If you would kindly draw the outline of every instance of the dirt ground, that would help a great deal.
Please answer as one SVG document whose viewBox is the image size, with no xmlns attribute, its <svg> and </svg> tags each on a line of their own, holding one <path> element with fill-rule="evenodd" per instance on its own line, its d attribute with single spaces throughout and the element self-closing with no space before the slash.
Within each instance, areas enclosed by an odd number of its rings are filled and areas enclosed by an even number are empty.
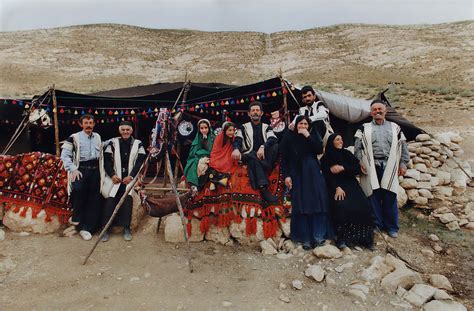
<svg viewBox="0 0 474 311">
<path fill-rule="evenodd" d="M 405 117 L 430 133 L 445 131 L 458 131 L 463 138 L 464 158 L 474 165 L 474 93 L 472 85 L 472 69 L 468 65 L 473 56 L 466 53 L 472 45 L 473 22 L 448 25 L 392 27 L 382 26 L 346 25 L 300 32 L 286 32 L 265 36 L 257 33 L 213 34 L 188 31 L 170 31 L 159 33 L 155 31 L 124 26 L 92 26 L 34 32 L 0 33 L 1 72 L 9 78 L 0 81 L 0 93 L 6 96 L 25 96 L 39 93 L 52 83 L 73 91 L 88 92 L 155 82 L 159 73 L 162 81 L 181 80 L 182 73 L 188 67 L 195 80 L 211 82 L 245 83 L 273 76 L 280 67 L 295 84 L 311 83 L 322 89 L 364 98 L 373 94 L 389 81 L 403 81 L 388 92 L 390 100 Z M 311 281 L 303 275 L 307 263 L 300 257 L 279 260 L 276 256 L 263 256 L 257 247 L 221 246 L 211 242 L 191 243 L 194 272 L 188 273 L 186 245 L 165 243 L 162 228 L 157 235 L 149 225 L 147 230 L 138 230 L 131 242 L 124 242 L 119 234 L 106 243 L 100 243 L 87 265 L 81 263 L 93 244 L 77 237 L 67 238 L 56 235 L 22 235 L 6 230 L 5 240 L 0 242 L 0 310 L 150 310 L 220 310 L 403 310 L 409 304 L 394 294 L 388 294 L 372 283 L 366 302 L 359 303 L 347 293 L 347 286 L 360 278 L 360 270 L 368 266 L 371 257 L 386 254 L 383 242 L 379 237 L 376 252 L 352 250 L 352 256 L 317 262 L 327 270 L 335 285 Z M 390 240 L 401 255 L 424 270 L 423 280 L 431 273 L 447 275 L 455 290 L 453 296 L 472 310 L 474 306 L 474 262 L 474 233 L 466 230 L 451 232 L 443 226 L 416 218 L 421 211 L 409 207 L 401 212 L 401 233 L 398 239 Z M 432 232 L 440 237 L 443 251 L 428 260 L 419 250 L 431 245 L 427 237 Z M 117 45 L 117 38 L 127 37 L 133 40 L 122 49 L 105 49 Z M 353 267 L 337 274 L 334 268 L 347 262 L 354 262 Z M 200 41 L 202 46 L 215 46 L 219 58 L 205 49 L 196 49 Z M 298 291 L 291 288 L 291 280 L 303 280 L 303 289 Z M 315 62 L 308 68 L 294 62 L 299 59 Z M 312 44 L 328 47 L 311 50 L 311 54 L 304 55 Z M 473 200 L 474 190 L 470 187 L 465 196 Z M 280 295 L 288 296 L 290 304 L 279 300 Z M 279 283 L 284 283 L 288 288 L 280 290 Z M 234 50 L 226 49 L 232 40 Z M 444 36 L 451 38 L 445 42 L 439 39 Z M 59 70 L 51 70 L 57 62 Z M 229 74 L 224 68 L 234 68 Z"/>
</svg>

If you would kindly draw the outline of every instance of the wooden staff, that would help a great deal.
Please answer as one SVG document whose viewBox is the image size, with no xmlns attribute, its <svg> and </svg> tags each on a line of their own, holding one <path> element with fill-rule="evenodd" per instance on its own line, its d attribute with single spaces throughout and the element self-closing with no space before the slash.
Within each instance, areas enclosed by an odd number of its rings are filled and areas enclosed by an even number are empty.
<svg viewBox="0 0 474 311">
<path fill-rule="evenodd" d="M 191 261 L 191 246 L 190 246 L 188 234 L 185 221 L 184 212 L 181 203 L 179 195 L 175 182 L 175 178 L 174 178 L 172 170 L 169 156 L 168 149 L 167 148 L 165 155 L 165 163 L 169 178 L 170 178 L 170 183 L 176 198 L 176 201 L 180 216 L 184 233 L 184 237 L 187 244 L 188 258 L 188 262 L 190 273 L 194 272 L 193 271 L 193 267 Z"/>
<path fill-rule="evenodd" d="M 180 161 L 180 157 L 179 157 L 181 150 L 181 145 L 179 144 L 177 144 L 176 153 L 177 155 L 175 165 L 174 175 L 176 178 L 176 184 L 177 186 L 179 175 Z M 185 104 L 187 96 L 189 90 L 191 85 L 191 81 L 190 80 L 185 82 L 184 91 L 182 99 L 181 105 Z M 187 76 L 187 72 L 186 75 L 185 80 Z"/>
<path fill-rule="evenodd" d="M 125 191 L 117 205 L 116 205 L 114 210 L 112 214 L 107 223 L 101 232 L 95 243 L 84 260 L 83 265 L 85 265 L 86 264 L 88 259 L 91 255 L 97 246 L 99 242 L 105 234 L 111 225 L 116 215 L 121 207 L 125 201 L 130 192 L 133 188 L 139 179 L 140 181 L 140 176 L 145 168 L 145 164 L 147 163 L 149 159 L 151 154 L 148 154 L 148 155 L 145 160 L 142 164 L 136 176 L 126 187 Z"/>
<path fill-rule="evenodd" d="M 53 112 L 53 116 L 54 128 L 55 136 L 56 156 L 59 157 L 60 155 L 59 136 L 58 116 L 57 106 L 57 102 L 55 94 L 55 86 L 53 83 L 52 90 Z"/>
</svg>

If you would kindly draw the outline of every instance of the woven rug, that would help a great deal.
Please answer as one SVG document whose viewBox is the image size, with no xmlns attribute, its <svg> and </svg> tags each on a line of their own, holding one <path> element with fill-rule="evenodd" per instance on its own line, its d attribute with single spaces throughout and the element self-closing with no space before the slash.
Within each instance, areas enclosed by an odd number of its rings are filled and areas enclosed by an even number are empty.
<svg viewBox="0 0 474 311">
<path fill-rule="evenodd" d="M 35 218 L 42 209 L 46 214 L 46 221 L 51 221 L 51 216 L 56 215 L 61 223 L 66 223 L 72 212 L 71 206 L 68 201 L 67 188 L 67 174 L 63 167 L 62 162 L 59 158 L 53 155 L 39 152 L 32 152 L 34 153 L 21 154 L 14 156 L 0 156 L 0 203 L 5 203 L 5 210 L 11 210 L 25 217 L 28 209 L 32 209 L 32 217 Z"/>
<path fill-rule="evenodd" d="M 233 222 L 240 223 L 245 220 L 247 235 L 254 235 L 257 231 L 257 219 L 261 219 L 263 228 L 264 238 L 274 237 L 279 228 L 278 219 L 285 221 L 291 210 L 291 204 L 287 203 L 285 199 L 284 186 L 284 181 L 278 164 L 269 175 L 269 189 L 272 194 L 278 197 L 278 201 L 274 203 L 268 203 L 263 200 L 258 190 L 252 189 L 248 175 L 246 165 L 241 165 L 231 177 L 227 186 L 217 185 L 216 190 L 210 190 L 209 183 L 194 197 L 189 200 L 184 209 L 188 222 L 187 226 L 188 234 L 191 234 L 191 220 L 194 217 L 200 220 L 200 228 L 201 232 L 206 233 L 212 224 L 219 227 L 229 227 Z"/>
</svg>

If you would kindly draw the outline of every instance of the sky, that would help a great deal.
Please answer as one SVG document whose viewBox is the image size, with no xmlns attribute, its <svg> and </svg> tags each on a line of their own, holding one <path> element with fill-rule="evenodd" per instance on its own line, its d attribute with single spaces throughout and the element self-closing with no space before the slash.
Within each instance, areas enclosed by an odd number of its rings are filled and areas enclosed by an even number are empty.
<svg viewBox="0 0 474 311">
<path fill-rule="evenodd" d="M 9 31 L 39 29 L 87 24 L 106 23 L 126 24 L 158 29 L 190 29 L 208 31 L 255 31 L 269 33 L 290 30 L 299 30 L 345 23 L 388 24 L 432 24 L 468 20 L 472 20 L 474 16 L 473 0 L 291 0 L 284 1 L 276 0 L 73 0 L 0 0 L 0 31 Z"/>
</svg>

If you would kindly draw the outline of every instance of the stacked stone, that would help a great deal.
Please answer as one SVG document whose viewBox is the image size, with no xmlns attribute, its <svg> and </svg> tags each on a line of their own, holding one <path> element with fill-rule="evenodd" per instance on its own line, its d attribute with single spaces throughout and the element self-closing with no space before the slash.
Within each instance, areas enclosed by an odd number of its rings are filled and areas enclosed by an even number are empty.
<svg viewBox="0 0 474 311">
<path fill-rule="evenodd" d="M 405 203 L 404 197 L 413 202 L 418 208 L 427 209 L 432 209 L 431 203 L 435 201 L 443 202 L 446 208 L 435 210 L 432 216 L 437 218 L 451 230 L 458 230 L 462 225 L 469 229 L 474 228 L 472 208 L 459 208 L 464 204 L 469 203 L 469 199 L 462 197 L 471 179 L 466 174 L 473 175 L 468 162 L 459 158 L 464 154 L 459 144 L 463 140 L 458 134 L 450 132 L 435 134 L 433 139 L 429 134 L 421 134 L 417 136 L 415 141 L 407 144 L 410 155 L 410 160 L 407 171 L 404 177 L 400 177 L 401 192 L 399 196 L 399 206 Z M 456 207 L 458 216 L 448 207 Z"/>
</svg>

